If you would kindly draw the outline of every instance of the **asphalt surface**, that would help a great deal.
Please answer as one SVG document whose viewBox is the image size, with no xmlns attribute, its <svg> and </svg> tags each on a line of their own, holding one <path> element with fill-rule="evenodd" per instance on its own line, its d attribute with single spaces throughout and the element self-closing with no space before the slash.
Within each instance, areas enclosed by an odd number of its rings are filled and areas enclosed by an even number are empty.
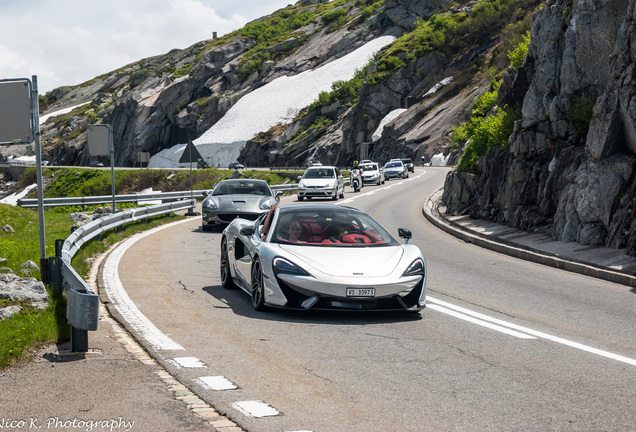
<svg viewBox="0 0 636 432">
<path fill-rule="evenodd" d="M 99 330 L 89 333 L 89 351 L 84 353 L 71 353 L 70 343 L 49 346 L 33 354 L 30 362 L 12 367 L 0 374 L 0 429 L 9 430 L 104 431 L 200 431 L 204 430 L 234 432 L 243 430 L 200 399 L 192 392 L 178 382 L 150 357 L 110 315 L 105 304 L 101 304 Z M 636 287 L 636 258 L 627 256 L 620 250 L 553 241 L 548 236 L 528 233 L 485 221 L 473 220 L 465 216 L 444 216 L 438 202 L 441 190 L 429 198 L 422 210 L 423 216 L 433 224 L 465 241 L 519 258 L 626 285 Z M 94 263 L 88 282 L 93 290 L 99 291 L 100 265 L 105 255 Z"/>
</svg>

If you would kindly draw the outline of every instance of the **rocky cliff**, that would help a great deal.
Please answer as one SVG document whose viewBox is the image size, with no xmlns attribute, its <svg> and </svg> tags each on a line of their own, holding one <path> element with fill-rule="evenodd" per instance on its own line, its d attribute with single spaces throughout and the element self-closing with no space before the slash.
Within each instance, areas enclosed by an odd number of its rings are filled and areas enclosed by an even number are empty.
<svg viewBox="0 0 636 432">
<path fill-rule="evenodd" d="M 520 106 L 522 115 L 509 139 L 510 150 L 491 149 L 479 161 L 476 173 L 452 173 L 447 177 L 443 199 L 449 212 L 469 214 L 476 218 L 487 218 L 510 226 L 548 234 L 556 240 L 578 242 L 584 245 L 604 245 L 615 248 L 625 248 L 630 255 L 636 254 L 636 228 L 633 211 L 636 203 L 635 169 L 636 135 L 636 79 L 634 66 L 636 41 L 636 0 L 551 0 L 533 15 L 528 53 L 524 63 L 517 73 L 510 71 L 499 91 L 499 103 Z"/>
</svg>

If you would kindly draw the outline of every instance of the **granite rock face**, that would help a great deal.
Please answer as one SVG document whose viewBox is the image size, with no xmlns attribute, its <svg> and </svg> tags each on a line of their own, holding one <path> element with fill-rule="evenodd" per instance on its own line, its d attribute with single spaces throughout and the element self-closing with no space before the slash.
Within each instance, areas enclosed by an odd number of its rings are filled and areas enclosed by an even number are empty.
<svg viewBox="0 0 636 432">
<path fill-rule="evenodd" d="M 524 64 L 500 91 L 499 100 L 509 105 L 519 103 L 522 116 L 509 140 L 510 152 L 505 154 L 502 149 L 492 149 L 479 161 L 477 174 L 450 173 L 443 199 L 451 212 L 462 212 L 478 218 L 486 218 L 518 228 L 549 233 L 554 239 L 626 249 L 629 254 L 636 254 L 636 227 L 632 212 L 636 201 L 634 178 L 636 158 L 636 78 L 634 62 L 636 4 L 634 0 L 601 0 L 569 1 L 553 0 L 533 15 L 530 46 Z"/>
</svg>

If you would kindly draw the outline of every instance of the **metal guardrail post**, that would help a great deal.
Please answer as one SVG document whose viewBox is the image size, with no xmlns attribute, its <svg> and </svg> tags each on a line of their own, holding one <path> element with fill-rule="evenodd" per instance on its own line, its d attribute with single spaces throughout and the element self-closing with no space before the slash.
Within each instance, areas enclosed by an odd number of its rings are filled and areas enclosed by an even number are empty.
<svg viewBox="0 0 636 432">
<path fill-rule="evenodd" d="M 88 335 L 88 331 L 84 330 L 77 329 L 71 325 L 71 352 L 85 352 L 89 350 Z"/>
<path fill-rule="evenodd" d="M 61 293 L 63 288 L 61 268 L 63 263 L 61 257 L 57 256 L 48 258 L 49 272 L 49 282 L 52 287 L 56 293 Z"/>
</svg>

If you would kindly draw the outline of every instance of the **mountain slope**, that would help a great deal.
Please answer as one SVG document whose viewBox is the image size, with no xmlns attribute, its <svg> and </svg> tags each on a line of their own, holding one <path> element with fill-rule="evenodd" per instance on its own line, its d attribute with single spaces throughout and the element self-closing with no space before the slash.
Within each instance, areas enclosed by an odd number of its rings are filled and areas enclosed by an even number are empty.
<svg viewBox="0 0 636 432">
<path fill-rule="evenodd" d="M 342 0 L 334 1 L 304 0 L 254 22 L 225 37 L 201 42 L 183 50 L 174 50 L 164 55 L 141 60 L 78 86 L 58 88 L 41 98 L 41 108 L 46 112 L 85 103 L 71 112 L 48 120 L 42 127 L 44 158 L 56 164 L 89 165 L 90 159 L 86 144 L 86 128 L 90 123 L 107 123 L 113 127 L 116 165 L 136 165 L 138 151 L 146 151 L 153 155 L 176 145 L 199 139 L 244 96 L 285 75 L 299 75 L 347 55 L 370 41 L 389 36 L 399 38 L 350 80 L 337 83 L 336 96 L 319 97 L 318 105 L 301 110 L 293 121 L 264 130 L 249 140 L 238 158 L 248 165 L 302 165 L 314 155 L 326 163 L 345 165 L 365 155 L 382 162 L 390 157 L 407 156 L 429 160 L 433 154 L 450 151 L 448 134 L 462 118 L 462 110 L 506 65 L 500 60 L 512 41 L 529 27 L 528 15 L 537 3 L 518 0 L 489 0 L 487 14 L 477 2 L 437 0 Z M 385 115 L 397 107 L 408 110 L 385 128 L 381 139 L 374 142 L 372 136 Z M 453 80 L 433 94 L 430 90 L 451 76 Z M 453 107 L 438 115 L 440 107 Z"/>
</svg>

